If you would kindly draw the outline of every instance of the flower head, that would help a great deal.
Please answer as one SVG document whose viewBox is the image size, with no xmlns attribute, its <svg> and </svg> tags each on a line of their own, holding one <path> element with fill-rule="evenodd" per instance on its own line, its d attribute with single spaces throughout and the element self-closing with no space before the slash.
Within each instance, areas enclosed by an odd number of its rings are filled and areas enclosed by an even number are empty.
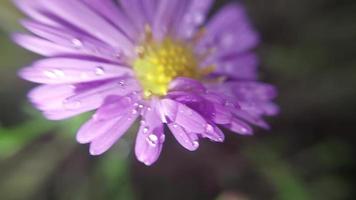
<svg viewBox="0 0 356 200">
<path fill-rule="evenodd" d="M 30 92 L 29 97 L 36 107 L 41 110 L 48 119 L 59 120 L 67 118 L 86 112 L 96 110 L 92 118 L 81 127 L 77 135 L 77 140 L 81 143 L 90 143 L 90 154 L 97 155 L 104 153 L 125 133 L 136 120 L 140 118 L 140 127 L 136 138 L 135 152 L 138 160 L 148 165 L 153 164 L 159 157 L 165 138 L 164 125 L 168 126 L 173 135 L 182 146 L 192 151 L 199 147 L 199 139 L 206 138 L 216 142 L 222 142 L 225 136 L 219 128 L 224 127 L 234 132 L 245 135 L 253 134 L 251 125 L 269 128 L 262 116 L 276 114 L 279 108 L 271 101 L 277 94 L 272 86 L 257 81 L 257 71 L 258 60 L 252 50 L 259 43 L 259 37 L 248 20 L 243 6 L 239 4 L 229 4 L 222 8 L 210 21 L 206 22 L 207 14 L 214 0 L 75 0 L 15 0 L 18 7 L 28 15 L 29 19 L 23 21 L 23 25 L 35 35 L 23 34 L 16 34 L 12 37 L 21 46 L 46 57 L 21 70 L 19 75 L 27 80 L 42 84 Z"/>
</svg>

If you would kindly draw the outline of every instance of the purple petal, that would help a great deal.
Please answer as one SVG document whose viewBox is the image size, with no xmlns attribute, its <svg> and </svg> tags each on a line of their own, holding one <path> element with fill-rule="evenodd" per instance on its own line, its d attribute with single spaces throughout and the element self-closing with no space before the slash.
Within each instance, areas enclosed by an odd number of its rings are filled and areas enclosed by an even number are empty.
<svg viewBox="0 0 356 200">
<path fill-rule="evenodd" d="M 93 110 L 101 106 L 105 98 L 111 95 L 125 96 L 140 89 L 135 80 L 118 79 L 116 80 L 112 80 L 108 82 L 95 84 L 90 83 L 78 85 L 49 85 L 41 86 L 33 90 L 29 95 L 31 100 L 39 109 L 43 111 L 45 116 L 49 119 L 56 120 L 64 119 L 70 117 L 89 111 Z"/>
<path fill-rule="evenodd" d="M 34 82 L 48 84 L 60 84 L 67 83 L 67 84 L 84 82 L 104 80 L 118 77 L 127 76 L 132 76 L 133 74 L 132 69 L 125 67 L 117 65 L 119 64 L 114 64 L 87 59 L 67 58 L 50 58 L 41 60 L 33 64 L 32 67 L 26 68 L 20 71 L 21 77 L 27 80 Z"/>
<path fill-rule="evenodd" d="M 177 9 L 178 11 L 181 6 L 184 6 L 187 2 L 187 0 L 161 0 L 159 4 L 158 5 L 157 11 L 153 22 L 153 33 L 156 39 L 158 40 L 162 40 L 167 33 L 169 32 L 172 27 L 172 26 L 176 19 Z"/>
<path fill-rule="evenodd" d="M 162 99 L 161 102 L 161 111 L 166 118 L 167 123 L 174 136 L 175 136 L 178 142 L 187 149 L 192 151 L 198 148 L 199 144 L 197 140 L 199 135 L 205 135 L 208 129 L 211 125 L 198 113 L 192 109 L 183 104 L 170 99 Z"/>
<path fill-rule="evenodd" d="M 148 21 L 152 26 L 153 22 L 158 5 L 158 0 L 141 0 L 142 6 L 146 15 Z"/>
<path fill-rule="evenodd" d="M 41 55 L 46 56 L 53 56 L 68 53 L 68 54 L 72 53 L 73 54 L 77 52 L 77 50 L 75 49 L 56 44 L 50 41 L 33 36 L 24 34 L 13 34 L 12 37 L 13 41 L 14 41 L 19 45 L 26 49 Z"/>
<path fill-rule="evenodd" d="M 185 39 L 193 37 L 194 33 L 197 31 L 198 27 L 202 25 L 204 23 L 207 16 L 208 12 L 212 6 L 215 1 L 216 0 L 191 0 L 189 5 L 180 22 L 177 26 L 178 36 Z"/>
<path fill-rule="evenodd" d="M 43 85 L 35 88 L 31 90 L 31 91 L 28 95 L 31 102 L 37 107 L 42 110 L 51 110 L 61 108 L 65 99 L 75 94 L 75 86 L 67 85 Z"/>
<path fill-rule="evenodd" d="M 232 124 L 227 125 L 223 125 L 232 131 L 238 133 L 242 135 L 251 135 L 253 134 L 253 130 L 252 129 L 249 125 L 242 121 L 237 119 L 233 119 L 231 123 Z"/>
<path fill-rule="evenodd" d="M 251 26 L 246 14 L 245 9 L 242 5 L 236 4 L 230 4 L 221 9 L 218 14 L 213 17 L 213 18 L 208 24 L 206 28 L 207 30 L 206 36 L 203 38 L 198 47 L 199 51 L 203 51 L 207 48 L 216 48 L 216 57 L 227 56 L 227 55 L 236 54 L 242 53 L 254 47 L 258 44 L 259 40 L 259 36 Z"/>
<path fill-rule="evenodd" d="M 161 152 L 163 144 L 165 140 L 163 125 L 158 113 L 157 106 L 158 106 L 156 101 L 152 99 L 151 105 L 145 108 L 143 115 L 143 120 L 141 121 L 141 125 L 136 139 L 135 152 L 137 159 L 147 165 L 152 165 L 158 158 Z"/>
<path fill-rule="evenodd" d="M 145 24 L 147 24 L 148 23 L 145 15 L 145 11 L 143 9 L 141 0 L 122 0 L 120 1 L 119 1 L 121 6 L 133 23 L 133 24 L 139 31 L 143 31 L 144 29 Z"/>
<path fill-rule="evenodd" d="M 230 58 L 221 58 L 216 60 L 216 64 L 217 68 L 216 69 L 215 74 L 222 75 L 227 77 L 232 78 L 243 80 L 255 80 L 257 77 L 257 67 L 259 63 L 258 60 L 257 56 L 253 53 L 245 53 L 247 54 L 242 54 L 237 56 L 233 56 Z"/>
<path fill-rule="evenodd" d="M 43 14 L 43 13 L 39 11 L 44 9 L 41 3 L 41 0 L 14 0 L 16 6 L 30 17 L 33 19 L 37 20 L 36 21 L 51 25 L 58 26 L 58 23 L 54 21 L 47 16 Z"/>
<path fill-rule="evenodd" d="M 181 77 L 176 79 L 171 82 L 169 87 L 170 89 L 170 91 L 187 91 L 200 93 L 204 93 L 206 90 L 204 86 L 198 81 L 193 79 Z"/>
<path fill-rule="evenodd" d="M 132 112 L 135 108 L 135 104 L 137 99 L 133 99 L 132 97 L 128 96 L 120 97 L 122 96 L 108 96 L 105 100 L 103 104 L 96 112 L 93 116 L 91 120 L 90 120 L 84 125 L 81 128 L 78 132 L 77 137 L 78 142 L 83 143 L 88 143 L 92 141 L 102 135 L 110 131 L 113 127 L 117 125 L 121 119 L 121 118 L 125 117 L 130 116 L 130 112 L 135 118 L 138 112 Z"/>
<path fill-rule="evenodd" d="M 76 138 L 79 143 L 84 144 L 89 143 L 98 137 L 109 131 L 114 125 L 118 123 L 118 119 L 116 118 L 114 118 L 106 120 L 98 120 L 94 118 L 92 118 L 81 127 L 78 132 Z"/>
<path fill-rule="evenodd" d="M 95 56 L 100 57 L 111 60 L 115 59 L 116 60 L 118 59 L 119 51 L 111 46 L 100 41 L 92 37 L 86 35 L 77 31 L 72 30 L 68 28 L 51 26 L 28 20 L 24 20 L 22 23 L 25 28 L 42 38 L 46 39 L 60 46 L 71 49 L 60 53 L 62 54 L 75 53 L 79 53 L 87 55 Z"/>
<path fill-rule="evenodd" d="M 169 122 L 175 123 L 183 127 L 187 132 L 196 133 L 203 133 L 205 132 L 205 128 L 207 124 L 206 120 L 199 114 L 195 111 L 185 105 L 170 99 L 165 99 L 161 100 L 161 106 L 163 106 L 165 111 L 165 116 L 169 118 Z"/>
<path fill-rule="evenodd" d="M 176 139 L 182 146 L 190 151 L 194 151 L 198 149 L 199 145 L 198 138 L 197 134 L 190 132 L 190 133 L 188 132 L 181 126 L 176 123 L 171 123 L 167 125 L 171 131 Z"/>
<path fill-rule="evenodd" d="M 115 142 L 121 138 L 126 131 L 130 128 L 133 123 L 137 118 L 139 114 L 138 113 L 134 114 L 130 112 L 129 112 L 124 115 L 118 118 L 117 123 L 114 125 L 104 133 L 97 137 L 93 140 L 92 141 L 90 145 L 90 154 L 93 155 L 98 155 L 102 154 L 108 150 Z"/>
<path fill-rule="evenodd" d="M 51 12 L 60 18 L 69 22 L 73 25 L 93 36 L 108 44 L 113 45 L 113 47 L 116 47 L 129 56 L 133 56 L 133 45 L 124 34 L 109 23 L 103 18 L 92 10 L 81 1 L 64 0 L 58 1 L 48 1 L 43 0 L 41 2 L 46 9 L 46 10 Z M 90 19 L 90 23 L 88 23 L 88 19 Z"/>
<path fill-rule="evenodd" d="M 138 36 L 139 35 L 137 30 L 133 25 L 129 18 L 125 15 L 124 11 L 119 8 L 115 2 L 116 1 L 108 0 L 83 0 L 89 7 L 97 12 L 101 15 L 107 20 L 114 24 L 117 28 L 126 34 L 131 40 L 135 40 Z"/>
</svg>

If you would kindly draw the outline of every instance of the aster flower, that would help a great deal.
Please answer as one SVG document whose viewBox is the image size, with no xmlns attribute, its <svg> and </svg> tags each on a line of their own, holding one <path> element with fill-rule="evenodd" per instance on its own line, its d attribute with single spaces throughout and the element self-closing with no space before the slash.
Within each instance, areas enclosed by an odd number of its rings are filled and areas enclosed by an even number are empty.
<svg viewBox="0 0 356 200">
<path fill-rule="evenodd" d="M 24 0 L 15 0 L 16 4 L 30 18 L 22 21 L 23 26 L 34 34 L 14 34 L 13 38 L 20 46 L 46 57 L 21 70 L 19 74 L 23 79 L 42 84 L 29 93 L 30 100 L 49 120 L 61 120 L 86 112 L 96 110 L 92 118 L 81 127 L 77 134 L 77 140 L 81 143 L 90 143 L 90 154 L 99 155 L 107 151 L 131 126 L 135 121 L 140 120 L 140 127 L 136 138 L 135 151 L 137 159 L 147 165 L 153 164 L 158 158 L 165 140 L 165 125 L 169 128 L 174 137 L 185 148 L 194 152 L 199 146 L 199 139 L 206 138 L 216 142 L 224 142 L 224 135 L 220 128 L 226 128 L 234 132 L 245 135 L 253 134 L 251 125 L 268 128 L 263 116 L 277 114 L 278 107 L 271 101 L 276 95 L 275 89 L 270 85 L 256 81 L 258 60 L 252 50 L 259 42 L 259 36 L 250 24 L 243 6 L 239 4 L 229 4 L 224 7 L 206 23 L 207 14 L 214 1 L 210 0 Z"/>
</svg>

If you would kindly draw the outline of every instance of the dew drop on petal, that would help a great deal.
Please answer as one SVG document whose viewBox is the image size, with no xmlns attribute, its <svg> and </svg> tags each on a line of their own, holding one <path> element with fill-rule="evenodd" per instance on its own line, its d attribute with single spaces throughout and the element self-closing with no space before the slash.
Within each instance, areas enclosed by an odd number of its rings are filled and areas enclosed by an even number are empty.
<svg viewBox="0 0 356 200">
<path fill-rule="evenodd" d="M 57 75 L 52 71 L 44 71 L 44 73 L 43 71 L 44 75 L 51 79 L 53 79 L 57 78 Z"/>
<path fill-rule="evenodd" d="M 193 146 L 195 147 L 199 147 L 199 142 L 197 141 L 193 141 Z"/>
<path fill-rule="evenodd" d="M 137 109 L 133 109 L 132 112 L 133 116 L 134 115 L 138 113 L 138 110 Z"/>
<path fill-rule="evenodd" d="M 143 133 L 147 133 L 149 130 L 149 128 L 148 127 L 144 127 L 143 129 Z"/>
<path fill-rule="evenodd" d="M 178 128 L 180 126 L 178 124 L 174 123 L 173 126 L 173 128 Z"/>
<path fill-rule="evenodd" d="M 77 49 L 82 47 L 83 45 L 82 41 L 81 40 L 77 38 L 73 38 L 71 41 L 72 44 L 74 48 L 78 48 Z"/>
<path fill-rule="evenodd" d="M 100 66 L 99 66 L 95 68 L 95 74 L 99 76 L 104 75 L 105 74 L 105 70 L 104 67 Z"/>
<path fill-rule="evenodd" d="M 122 87 L 124 87 L 126 83 L 124 80 L 120 80 L 122 81 L 119 81 L 119 85 Z"/>
<path fill-rule="evenodd" d="M 150 134 L 147 138 L 147 140 L 151 146 L 155 147 L 158 143 L 159 141 L 158 137 L 154 134 Z"/>
<path fill-rule="evenodd" d="M 54 74 L 58 77 L 64 77 L 65 75 L 65 73 L 63 71 L 59 69 L 55 69 L 54 71 L 53 69 Z"/>
</svg>

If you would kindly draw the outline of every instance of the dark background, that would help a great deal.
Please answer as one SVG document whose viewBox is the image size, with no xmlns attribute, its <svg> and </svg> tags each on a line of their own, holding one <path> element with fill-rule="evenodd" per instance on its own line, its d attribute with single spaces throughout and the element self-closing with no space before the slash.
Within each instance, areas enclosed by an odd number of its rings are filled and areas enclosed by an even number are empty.
<svg viewBox="0 0 356 200">
<path fill-rule="evenodd" d="M 9 0 L 0 0 L 0 200 L 85 200 L 110 199 L 129 200 L 133 199 L 152 200 L 247 200 L 251 199 L 304 200 L 334 200 L 355 199 L 355 170 L 356 95 L 356 0 L 250 0 L 245 2 L 253 22 L 262 35 L 263 43 L 257 50 L 262 58 L 260 76 L 262 80 L 276 85 L 280 92 L 277 102 L 281 107 L 281 115 L 268 120 L 272 125 L 271 131 L 257 130 L 255 136 L 245 137 L 227 133 L 227 141 L 222 144 L 203 142 L 198 152 L 188 152 L 181 147 L 169 136 L 160 159 L 153 167 L 147 167 L 136 161 L 131 151 L 135 128 L 109 152 L 100 157 L 88 157 L 87 146 L 75 143 L 75 131 L 86 118 L 85 116 L 62 122 L 51 122 L 46 120 L 26 102 L 26 92 L 35 85 L 20 80 L 16 75 L 16 71 L 36 58 L 36 56 L 18 47 L 9 40 L 9 33 L 22 30 L 16 21 L 22 17 L 11 4 Z M 229 1 L 218 0 L 214 11 Z"/>
</svg>

